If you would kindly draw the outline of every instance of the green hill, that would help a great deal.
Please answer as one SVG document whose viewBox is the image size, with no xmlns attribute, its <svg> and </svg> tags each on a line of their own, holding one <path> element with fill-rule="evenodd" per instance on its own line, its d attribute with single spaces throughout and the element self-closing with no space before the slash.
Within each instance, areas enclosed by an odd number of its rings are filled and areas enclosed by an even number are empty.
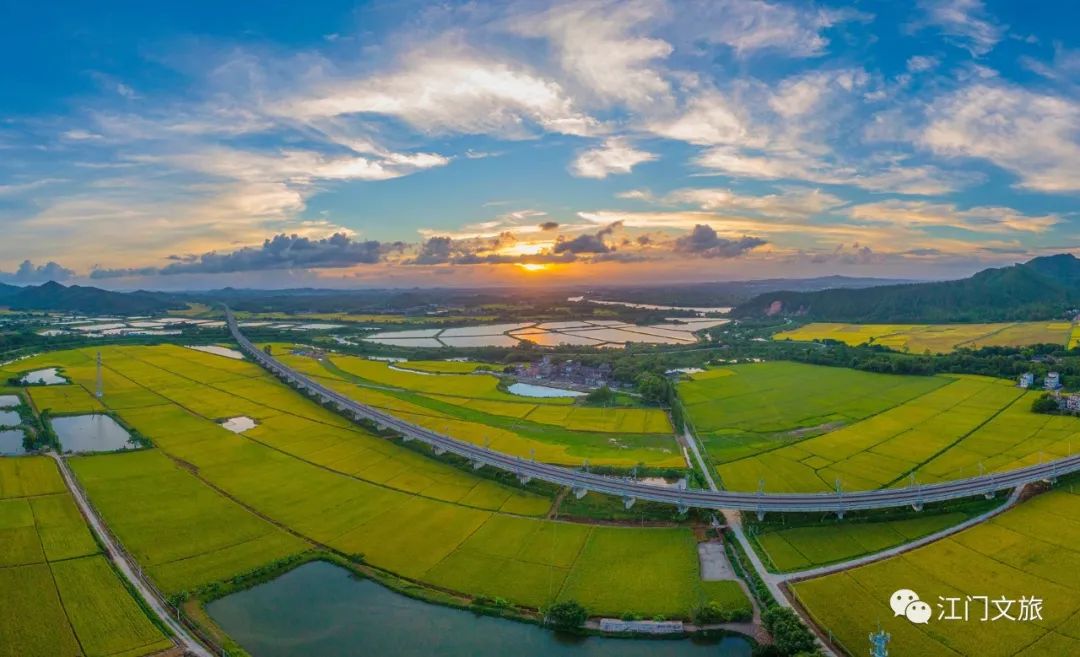
<svg viewBox="0 0 1080 657">
<path fill-rule="evenodd" d="M 1080 260 L 1069 253 L 1037 258 L 1009 267 L 984 270 L 967 279 L 939 282 L 883 286 L 864 289 L 835 289 L 813 292 L 775 292 L 762 294 L 735 308 L 732 313 L 736 318 L 772 315 L 800 316 L 813 320 L 887 323 L 1043 320 L 1061 317 L 1080 306 Z"/>
<path fill-rule="evenodd" d="M 186 307 L 186 305 L 166 296 L 147 292 L 122 293 L 75 285 L 67 286 L 51 281 L 41 285 L 24 287 L 4 286 L 0 290 L 0 303 L 16 310 L 47 310 L 79 312 L 90 314 L 120 314 L 124 315 L 157 313 Z"/>
</svg>

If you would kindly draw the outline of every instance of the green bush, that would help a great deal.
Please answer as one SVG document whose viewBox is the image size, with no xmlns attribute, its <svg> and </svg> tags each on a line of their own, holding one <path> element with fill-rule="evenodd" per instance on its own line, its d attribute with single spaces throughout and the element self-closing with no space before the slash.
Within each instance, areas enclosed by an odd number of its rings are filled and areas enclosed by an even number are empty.
<svg viewBox="0 0 1080 657">
<path fill-rule="evenodd" d="M 1045 414 L 1050 413 L 1056 413 L 1059 411 L 1059 407 L 1057 399 L 1049 393 L 1044 393 L 1034 400 L 1031 408 L 1034 413 L 1041 413 Z"/>
<path fill-rule="evenodd" d="M 779 651 L 780 655 L 816 654 L 817 650 L 814 636 L 801 622 L 797 615 L 791 609 L 775 606 L 765 611 L 762 616 L 763 624 L 774 640 L 774 645 Z"/>
<path fill-rule="evenodd" d="M 562 629 L 576 629 L 581 627 L 586 621 L 588 617 L 586 609 L 576 601 L 570 600 L 553 604 L 547 611 L 546 617 L 548 621 L 557 628 Z"/>
</svg>

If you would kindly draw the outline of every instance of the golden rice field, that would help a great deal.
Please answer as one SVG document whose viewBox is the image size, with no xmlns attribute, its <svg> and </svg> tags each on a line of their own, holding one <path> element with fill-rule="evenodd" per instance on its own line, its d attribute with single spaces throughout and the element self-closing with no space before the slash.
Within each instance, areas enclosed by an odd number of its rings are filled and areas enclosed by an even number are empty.
<svg viewBox="0 0 1080 657">
<path fill-rule="evenodd" d="M 967 520 L 969 516 L 961 511 L 952 513 L 930 514 L 902 520 L 874 522 L 830 521 L 820 525 L 787 528 L 753 536 L 754 541 L 771 569 L 780 572 L 791 572 L 844 561 L 885 550 L 945 529 Z"/>
<path fill-rule="evenodd" d="M 710 371 L 679 387 L 689 413 L 725 487 L 732 490 L 757 490 L 763 481 L 767 492 L 824 492 L 834 490 L 838 480 L 845 491 L 907 485 L 912 474 L 923 483 L 975 476 L 982 472 L 1003 471 L 1067 455 L 1073 443 L 1080 445 L 1080 420 L 1072 417 L 1033 414 L 1029 406 L 1038 392 L 1020 390 L 1011 381 L 975 376 L 902 377 L 893 375 L 868 375 L 843 369 L 787 363 L 763 363 Z M 882 378 L 854 381 L 848 378 L 858 374 Z"/>
<path fill-rule="evenodd" d="M 1031 499 L 991 520 L 934 543 L 896 557 L 832 575 L 796 583 L 792 590 L 822 630 L 831 633 L 849 655 L 863 655 L 868 650 L 867 635 L 880 626 L 892 635 L 888 653 L 894 657 L 952 656 L 967 657 L 1037 657 L 1080 654 L 1080 493 L 1069 485 Z M 1041 599 L 1041 620 L 983 620 L 986 603 L 976 598 L 969 608 L 969 621 L 939 619 L 939 598 L 961 598 L 958 615 L 962 615 L 965 596 L 1019 601 L 1021 597 Z M 893 614 L 888 603 L 890 595 L 898 589 L 911 589 L 931 605 L 934 615 L 927 625 L 917 625 Z M 1001 603 L 1012 618 L 1020 618 L 1020 603 Z M 1000 610 L 990 603 L 989 618 L 996 617 Z"/>
<path fill-rule="evenodd" d="M 649 408 L 603 408 L 574 405 L 570 398 L 526 398 L 500 391 L 498 378 L 487 375 L 453 374 L 421 374 L 392 369 L 388 363 L 336 355 L 330 364 L 287 352 L 288 346 L 274 344 L 273 349 L 277 358 L 343 394 L 418 424 L 476 444 L 488 444 L 498 451 L 558 464 L 579 466 L 587 459 L 594 464 L 619 466 L 629 468 L 641 463 L 654 467 L 685 467 L 685 461 L 673 435 L 670 420 L 662 410 Z M 356 377 L 367 384 L 359 385 L 348 377 Z"/>
<path fill-rule="evenodd" d="M 975 348 L 989 346 L 1021 346 L 1043 343 L 1066 345 L 1075 329 L 1068 320 L 1067 321 L 1031 322 L 964 324 L 873 324 L 813 323 L 775 334 L 772 339 L 803 341 L 832 339 L 854 346 L 867 343 L 881 345 L 900 351 L 915 353 L 947 353 L 959 347 Z"/>
<path fill-rule="evenodd" d="M 1078 323 L 1073 325 L 1071 335 L 1068 346 L 1071 349 L 1080 348 L 1080 323 Z"/>
<path fill-rule="evenodd" d="M 543 520 L 551 500 L 457 470 L 348 425 L 342 418 L 290 390 L 252 364 L 173 346 L 102 348 L 106 366 L 104 405 L 156 444 L 157 449 L 73 458 L 72 467 L 114 532 L 165 591 L 177 592 L 229 577 L 290 554 L 323 545 L 344 554 L 362 554 L 367 563 L 416 581 L 468 594 L 493 595 L 530 607 L 574 596 L 594 613 L 617 614 L 626 611 L 683 618 L 696 606 L 717 596 L 730 605 L 745 598 L 700 580 L 695 543 L 690 528 L 614 528 Z M 79 388 L 94 385 L 89 349 L 39 356 L 31 365 L 61 365 Z M 240 413 L 255 419 L 259 426 L 243 434 L 232 434 L 214 421 Z"/>
<path fill-rule="evenodd" d="M 48 457 L 0 457 L 0 590 L 4 598 L 0 614 L 0 657 L 54 657 L 58 655 L 96 657 L 138 657 L 171 648 L 172 643 L 134 599 L 101 551 L 61 478 L 55 463 Z"/>
</svg>

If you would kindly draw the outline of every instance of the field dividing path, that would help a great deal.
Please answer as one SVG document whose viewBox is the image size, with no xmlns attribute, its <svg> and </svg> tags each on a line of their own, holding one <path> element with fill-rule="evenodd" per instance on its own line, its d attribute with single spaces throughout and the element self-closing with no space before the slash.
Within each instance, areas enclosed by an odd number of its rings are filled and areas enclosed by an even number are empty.
<svg viewBox="0 0 1080 657">
<path fill-rule="evenodd" d="M 57 463 L 66 485 L 94 532 L 105 546 L 109 557 L 123 575 L 139 593 L 153 611 L 174 633 L 174 637 L 186 654 L 202 657 L 214 657 L 213 653 L 208 650 L 189 633 L 186 628 L 168 613 L 164 601 L 159 598 L 154 590 L 141 579 L 137 565 L 129 561 L 127 554 L 118 546 L 93 508 L 85 497 L 82 490 L 76 483 L 65 461 L 60 455 L 50 452 L 49 454 Z"/>
</svg>

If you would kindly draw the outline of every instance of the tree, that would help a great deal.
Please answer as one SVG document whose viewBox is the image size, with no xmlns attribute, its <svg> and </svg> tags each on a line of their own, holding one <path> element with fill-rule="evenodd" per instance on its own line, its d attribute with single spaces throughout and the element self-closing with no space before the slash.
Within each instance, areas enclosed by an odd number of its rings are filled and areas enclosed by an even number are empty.
<svg viewBox="0 0 1080 657">
<path fill-rule="evenodd" d="M 568 600 L 551 605 L 547 612 L 547 618 L 549 622 L 557 628 L 566 630 L 580 628 L 586 621 L 588 617 L 587 611 L 582 605 L 575 601 Z"/>
<path fill-rule="evenodd" d="M 763 624 L 772 636 L 774 640 L 774 645 L 782 655 L 797 655 L 801 653 L 815 654 L 817 652 L 814 637 L 801 622 L 796 614 L 791 609 L 775 606 L 765 611 L 762 616 Z"/>
<path fill-rule="evenodd" d="M 272 355 L 272 348 L 269 344 L 264 347 L 264 352 L 268 355 Z"/>
<path fill-rule="evenodd" d="M 1032 411 L 1036 413 L 1041 413 L 1045 414 L 1050 413 L 1055 413 L 1059 411 L 1059 407 L 1057 399 L 1049 393 L 1044 393 L 1032 402 Z"/>
<path fill-rule="evenodd" d="M 655 403 L 664 403 L 668 401 L 669 389 L 669 382 L 662 376 L 647 372 L 639 375 L 636 382 L 638 390 L 645 401 Z"/>
<path fill-rule="evenodd" d="M 606 384 L 598 388 L 593 390 L 588 393 L 585 398 L 587 403 L 599 405 L 609 405 L 614 403 L 616 399 L 616 395 Z"/>
</svg>

